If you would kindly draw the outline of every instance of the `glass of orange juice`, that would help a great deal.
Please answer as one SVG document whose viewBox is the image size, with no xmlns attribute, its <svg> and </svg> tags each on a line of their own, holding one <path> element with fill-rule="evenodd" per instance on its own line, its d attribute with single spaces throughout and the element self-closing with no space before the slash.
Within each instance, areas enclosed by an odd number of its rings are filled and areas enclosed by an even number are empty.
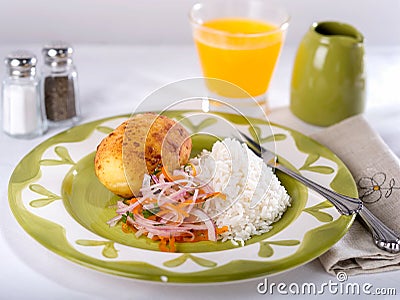
<svg viewBox="0 0 400 300">
<path fill-rule="evenodd" d="M 275 3 L 268 0 L 209 0 L 211 1 L 194 4 L 190 12 L 190 19 L 193 31 L 193 35 L 201 65 L 208 89 L 220 96 L 235 100 L 245 106 L 254 105 L 261 106 L 265 111 L 268 107 L 267 102 L 267 92 L 275 66 L 277 62 L 284 40 L 290 17 L 284 9 Z M 244 90 L 250 97 L 245 101 L 243 95 L 235 86 Z M 233 85 L 219 84 L 220 80 L 229 82 Z M 207 78 L 214 79 L 218 80 L 207 80 Z"/>
</svg>

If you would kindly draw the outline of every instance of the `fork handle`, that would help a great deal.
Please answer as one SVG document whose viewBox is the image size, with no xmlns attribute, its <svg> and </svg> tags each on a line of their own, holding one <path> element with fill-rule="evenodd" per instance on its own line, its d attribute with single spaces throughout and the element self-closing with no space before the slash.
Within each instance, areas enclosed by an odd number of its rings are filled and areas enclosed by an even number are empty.
<svg viewBox="0 0 400 300">
<path fill-rule="evenodd" d="M 381 221 L 370 211 L 364 206 L 362 210 L 359 213 L 359 215 L 365 224 L 372 234 L 372 236 L 376 246 L 381 249 L 391 253 L 400 253 L 400 238 L 394 231 L 389 228 Z"/>
<path fill-rule="evenodd" d="M 400 253 L 400 237 L 392 230 L 381 221 L 370 211 L 365 207 L 360 199 L 346 196 L 335 192 L 322 186 L 307 178 L 285 167 L 278 163 L 274 164 L 270 164 L 270 166 L 290 176 L 317 192 L 331 202 L 341 214 L 346 215 L 358 214 L 361 218 L 371 233 L 376 246 L 381 249 L 391 253 Z"/>
<path fill-rule="evenodd" d="M 357 198 L 354 198 L 343 195 L 326 188 L 307 178 L 293 171 L 278 163 L 274 165 L 269 165 L 273 168 L 277 169 L 286 174 L 301 182 L 301 183 L 317 192 L 331 202 L 341 214 L 346 215 L 351 215 L 359 212 L 363 209 L 363 204 L 361 200 Z"/>
</svg>

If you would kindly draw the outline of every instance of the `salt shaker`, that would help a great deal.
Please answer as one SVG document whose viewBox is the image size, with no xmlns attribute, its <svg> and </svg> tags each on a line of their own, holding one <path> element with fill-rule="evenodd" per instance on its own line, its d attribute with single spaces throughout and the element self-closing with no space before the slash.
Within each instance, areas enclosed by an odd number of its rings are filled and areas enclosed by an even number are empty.
<svg viewBox="0 0 400 300">
<path fill-rule="evenodd" d="M 73 48 L 68 44 L 64 42 L 52 42 L 44 46 L 42 50 L 44 61 L 44 65 L 42 69 L 42 92 L 44 100 L 46 112 L 46 116 L 50 126 L 67 125 L 74 125 L 79 119 L 78 85 L 77 78 L 77 72 L 72 60 Z"/>
<path fill-rule="evenodd" d="M 6 67 L 6 76 L 2 84 L 2 115 L 3 131 L 11 136 L 21 138 L 32 138 L 43 134 L 47 128 L 47 124 L 44 111 L 44 106 L 40 96 L 40 91 L 39 80 L 36 73 L 36 68 L 37 58 L 33 53 L 19 50 L 11 53 L 4 60 Z"/>
</svg>

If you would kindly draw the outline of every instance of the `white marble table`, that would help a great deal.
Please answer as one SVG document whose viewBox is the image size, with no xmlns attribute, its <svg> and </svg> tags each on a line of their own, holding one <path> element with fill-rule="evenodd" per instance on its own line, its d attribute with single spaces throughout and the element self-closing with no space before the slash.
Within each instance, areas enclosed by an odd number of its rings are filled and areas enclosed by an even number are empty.
<svg viewBox="0 0 400 300">
<path fill-rule="evenodd" d="M 45 136 L 31 140 L 17 140 L 0 133 L 0 284 L 0 299 L 201 299 L 242 299 L 265 298 L 269 295 L 258 295 L 256 287 L 263 279 L 252 280 L 240 283 L 203 286 L 170 286 L 166 284 L 153 284 L 110 275 L 89 269 L 64 259 L 44 248 L 26 233 L 15 220 L 8 205 L 7 192 L 9 177 L 21 158 L 42 141 L 63 129 L 49 131 Z M 194 48 L 190 45 L 182 46 L 128 46 L 124 47 L 106 46 L 75 45 L 76 51 L 76 63 L 79 69 L 80 78 L 81 102 L 84 122 L 108 116 L 130 113 L 143 98 L 154 90 L 170 82 L 201 75 Z M 397 88 L 400 75 L 400 48 L 369 48 L 367 52 L 368 90 L 368 106 L 365 114 L 368 120 L 395 153 L 400 157 L 400 101 Z M 289 102 L 289 90 L 292 64 L 294 57 L 294 48 L 285 48 L 280 60 L 270 91 L 270 105 L 273 111 L 271 116 L 272 120 L 292 127 L 307 134 L 319 129 L 303 123 L 289 114 L 286 107 Z M 323 271 L 318 259 L 288 272 L 269 277 L 269 282 L 280 283 L 314 283 L 318 285 L 336 279 Z M 387 273 L 353 277 L 349 280 L 355 283 L 369 283 L 378 288 L 395 287 L 400 295 L 399 271 Z M 10 45 L 0 47 L 0 57 L 3 57 L 17 46 Z M 40 54 L 40 45 L 22 45 L 28 49 Z M 335 296 L 326 292 L 324 297 L 329 298 Z M 280 296 L 275 291 L 274 296 Z"/>
</svg>

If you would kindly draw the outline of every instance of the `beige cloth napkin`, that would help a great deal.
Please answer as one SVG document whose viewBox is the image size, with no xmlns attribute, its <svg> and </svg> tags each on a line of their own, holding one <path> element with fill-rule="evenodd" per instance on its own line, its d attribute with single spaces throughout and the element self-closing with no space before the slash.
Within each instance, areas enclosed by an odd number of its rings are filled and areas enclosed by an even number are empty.
<svg viewBox="0 0 400 300">
<path fill-rule="evenodd" d="M 313 138 L 333 151 L 347 166 L 351 172 L 357 184 L 359 195 L 365 205 L 369 209 L 387 225 L 400 234 L 400 161 L 391 151 L 376 132 L 372 129 L 362 115 L 357 115 L 312 135 Z M 347 234 L 327 252 L 319 258 L 327 272 L 334 274 L 340 271 L 344 271 L 349 275 L 381 272 L 400 269 L 400 254 L 391 254 L 377 248 L 373 243 L 370 233 L 360 223 L 357 218 Z"/>
</svg>

